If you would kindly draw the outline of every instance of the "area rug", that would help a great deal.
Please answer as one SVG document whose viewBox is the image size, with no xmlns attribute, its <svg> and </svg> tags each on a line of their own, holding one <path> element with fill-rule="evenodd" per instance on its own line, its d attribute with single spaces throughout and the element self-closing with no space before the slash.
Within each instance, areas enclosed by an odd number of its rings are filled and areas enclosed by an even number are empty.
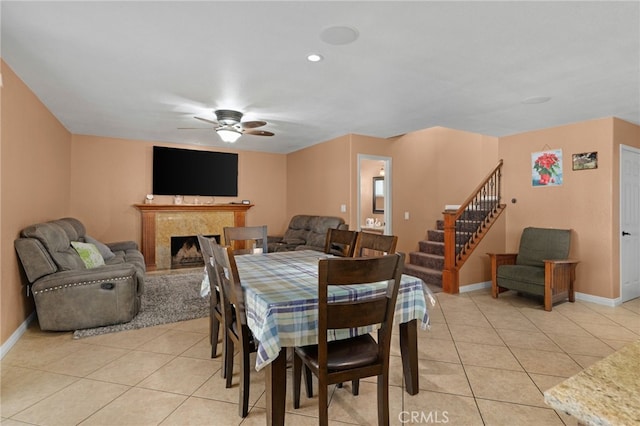
<svg viewBox="0 0 640 426">
<path fill-rule="evenodd" d="M 205 317 L 209 315 L 209 297 L 200 297 L 200 289 L 203 277 L 203 269 L 198 270 L 192 269 L 188 272 L 157 275 L 148 275 L 145 279 L 145 289 L 141 299 L 141 309 L 137 316 L 127 323 L 87 329 L 77 330 L 73 333 L 73 338 L 77 339 L 109 333 L 136 329 L 163 324 Z"/>
</svg>

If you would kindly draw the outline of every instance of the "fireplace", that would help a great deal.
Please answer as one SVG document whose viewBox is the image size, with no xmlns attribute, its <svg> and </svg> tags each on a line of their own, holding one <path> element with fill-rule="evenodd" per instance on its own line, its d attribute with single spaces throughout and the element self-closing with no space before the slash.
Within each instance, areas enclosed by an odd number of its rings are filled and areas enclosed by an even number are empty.
<svg viewBox="0 0 640 426">
<path fill-rule="evenodd" d="M 188 268 L 204 266 L 202 255 L 198 239 L 196 235 L 192 235 L 188 236 L 171 236 L 171 269 Z M 220 235 L 205 235 L 205 237 L 214 238 L 219 245 L 220 242 Z"/>
<path fill-rule="evenodd" d="M 180 205 L 136 204 L 135 207 L 142 212 L 142 230 L 141 247 L 145 260 L 145 264 L 148 271 L 172 269 L 172 257 L 176 255 L 182 244 L 177 249 L 173 249 L 171 243 L 171 236 L 222 235 L 224 227 L 231 226 L 245 226 L 245 214 L 252 205 L 236 204 L 184 204 Z"/>
</svg>

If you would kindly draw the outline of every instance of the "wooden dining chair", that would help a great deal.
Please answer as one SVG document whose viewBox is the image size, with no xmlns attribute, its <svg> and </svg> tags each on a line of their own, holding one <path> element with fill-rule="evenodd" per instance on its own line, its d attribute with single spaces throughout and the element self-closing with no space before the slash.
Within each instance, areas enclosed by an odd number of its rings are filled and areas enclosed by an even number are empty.
<svg viewBox="0 0 640 426">
<path fill-rule="evenodd" d="M 211 346 L 211 357 L 214 358 L 217 356 L 217 348 L 219 337 L 220 324 L 223 322 L 222 309 L 220 301 L 219 289 L 216 284 L 217 280 L 215 276 L 215 271 L 213 263 L 213 258 L 212 239 L 199 234 L 197 236 L 206 270 L 210 288 L 210 313 L 209 330 Z M 225 373 L 223 368 L 223 377 L 225 377 Z"/>
<path fill-rule="evenodd" d="M 355 244 L 354 257 L 361 257 L 391 254 L 395 253 L 398 237 L 393 235 L 385 235 L 368 232 L 359 232 Z"/>
<path fill-rule="evenodd" d="M 398 253 L 378 257 L 358 258 L 340 258 L 320 259 L 318 269 L 318 345 L 295 347 L 293 368 L 294 408 L 300 408 L 300 396 L 301 370 L 303 364 L 307 367 L 319 378 L 319 425 L 328 425 L 328 385 L 340 383 L 377 375 L 378 415 L 378 425 L 389 425 L 389 399 L 388 395 L 389 375 L 389 352 L 396 301 L 404 264 L 404 253 Z M 344 286 L 387 281 L 386 291 L 380 292 L 377 296 L 352 302 L 332 302 L 330 296 L 330 286 Z M 353 328 L 380 324 L 376 340 L 369 334 L 328 342 L 329 330 Z"/>
<path fill-rule="evenodd" d="M 241 363 L 240 370 L 239 397 L 239 413 L 242 418 L 246 417 L 248 413 L 250 371 L 249 354 L 257 350 L 257 342 L 248 326 L 245 309 L 244 296 L 233 251 L 230 246 L 223 246 L 215 244 L 212 248 L 214 259 L 215 276 L 221 291 L 221 300 L 223 319 L 225 346 L 223 365 L 226 375 L 225 388 L 232 387 L 234 348 L 238 348 Z"/>
<path fill-rule="evenodd" d="M 352 257 L 355 249 L 355 244 L 357 235 L 357 231 L 328 228 L 324 252 L 328 254 L 331 254 L 342 257 Z"/>
<path fill-rule="evenodd" d="M 225 240 L 225 244 L 231 246 L 234 251 L 234 255 L 253 254 L 258 254 L 267 253 L 268 249 L 267 238 L 267 225 L 262 226 L 240 227 L 224 227 L 223 230 Z"/>
</svg>

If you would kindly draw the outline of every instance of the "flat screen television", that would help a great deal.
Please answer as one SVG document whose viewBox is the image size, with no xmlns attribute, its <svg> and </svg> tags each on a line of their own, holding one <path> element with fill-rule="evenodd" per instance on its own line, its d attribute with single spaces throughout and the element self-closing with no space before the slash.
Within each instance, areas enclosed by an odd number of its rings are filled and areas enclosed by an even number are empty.
<svg viewBox="0 0 640 426">
<path fill-rule="evenodd" d="M 238 154 L 153 146 L 153 195 L 230 196 L 238 196 Z"/>
</svg>

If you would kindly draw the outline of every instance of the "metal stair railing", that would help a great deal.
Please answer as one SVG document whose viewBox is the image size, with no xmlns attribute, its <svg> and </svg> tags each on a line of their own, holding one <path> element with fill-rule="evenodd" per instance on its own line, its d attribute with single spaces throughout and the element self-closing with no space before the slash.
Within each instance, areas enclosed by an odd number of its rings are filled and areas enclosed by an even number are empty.
<svg viewBox="0 0 640 426">
<path fill-rule="evenodd" d="M 494 168 L 474 190 L 471 194 L 457 210 L 447 210 L 443 211 L 444 219 L 444 266 L 442 278 L 443 290 L 448 293 L 459 293 L 459 270 L 503 210 L 506 206 L 501 203 L 502 199 L 501 192 L 501 171 L 504 160 L 500 160 Z"/>
</svg>

